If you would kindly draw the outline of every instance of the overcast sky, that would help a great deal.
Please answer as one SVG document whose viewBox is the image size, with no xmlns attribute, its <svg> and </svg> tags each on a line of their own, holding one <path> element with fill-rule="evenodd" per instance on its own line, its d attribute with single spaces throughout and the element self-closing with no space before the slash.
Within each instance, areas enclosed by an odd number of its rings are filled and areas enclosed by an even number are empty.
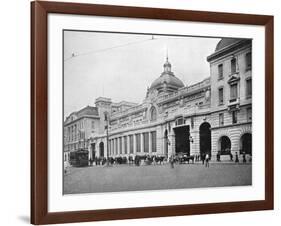
<svg viewBox="0 0 281 226">
<path fill-rule="evenodd" d="M 209 64 L 206 60 L 206 57 L 214 52 L 216 45 L 220 39 L 214 38 L 185 37 L 165 36 L 153 35 L 125 34 L 90 32 L 64 31 L 64 116 L 68 116 L 71 112 L 76 111 L 88 105 L 94 106 L 95 99 L 101 96 L 111 98 L 115 103 L 123 100 L 132 102 L 141 103 L 145 96 L 147 88 L 154 80 L 158 78 L 163 70 L 163 66 L 168 51 L 169 60 L 172 65 L 172 70 L 177 77 L 182 80 L 185 85 L 190 85 L 202 80 L 210 75 Z"/>
</svg>

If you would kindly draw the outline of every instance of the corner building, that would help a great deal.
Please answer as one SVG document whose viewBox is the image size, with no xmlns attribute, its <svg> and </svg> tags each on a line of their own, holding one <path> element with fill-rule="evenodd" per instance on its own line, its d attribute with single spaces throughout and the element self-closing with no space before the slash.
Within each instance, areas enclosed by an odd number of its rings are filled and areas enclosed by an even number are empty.
<svg viewBox="0 0 281 226">
<path fill-rule="evenodd" d="M 251 40 L 233 39 L 222 39 L 217 45 L 214 53 L 207 57 L 210 67 L 211 75 L 199 83 L 187 86 L 172 72 L 172 66 L 167 57 L 163 67 L 163 71 L 160 75 L 150 86 L 142 103 L 140 104 L 123 101 L 118 103 L 113 103 L 110 98 L 100 97 L 96 99 L 94 117 L 89 117 L 91 127 L 89 135 L 85 138 L 89 152 L 89 158 L 146 155 L 170 156 L 171 154 L 182 153 L 189 155 L 198 155 L 208 153 L 213 157 L 219 152 L 223 154 L 234 153 L 244 151 L 251 155 Z M 65 128 L 69 125 L 70 116 L 66 119 Z M 69 135 L 65 132 L 66 141 Z"/>
<path fill-rule="evenodd" d="M 248 155 L 252 155 L 252 41 L 248 39 L 241 40 L 233 39 L 222 39 L 218 44 L 214 53 L 206 58 L 210 64 L 211 76 L 211 99 L 212 145 L 212 152 L 216 154 L 219 150 L 222 154 L 230 152 L 241 154 L 244 152 Z"/>
</svg>

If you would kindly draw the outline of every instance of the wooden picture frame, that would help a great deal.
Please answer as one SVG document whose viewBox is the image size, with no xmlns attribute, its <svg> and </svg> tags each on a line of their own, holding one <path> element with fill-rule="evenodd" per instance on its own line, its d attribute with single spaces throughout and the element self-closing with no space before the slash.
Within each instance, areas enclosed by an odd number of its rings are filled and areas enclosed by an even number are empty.
<svg viewBox="0 0 281 226">
<path fill-rule="evenodd" d="M 273 191 L 273 141 L 274 137 L 273 122 L 273 89 L 274 85 L 273 80 L 273 16 L 240 14 L 196 11 L 167 9 L 147 8 L 101 5 L 54 2 L 36 1 L 31 3 L 31 224 L 44 224 L 78 222 L 111 220 L 156 217 L 190 215 L 196 214 L 221 213 L 243 211 L 268 210 L 273 209 L 274 196 Z M 114 17 L 135 18 L 155 19 L 179 21 L 186 21 L 252 25 L 261 25 L 265 27 L 265 120 L 265 145 L 264 149 L 265 153 L 265 200 L 218 203 L 198 204 L 151 207 L 126 208 L 116 209 L 63 212 L 48 212 L 48 84 L 48 73 L 47 38 L 48 14 L 51 13 L 81 15 L 110 16 Z"/>
</svg>

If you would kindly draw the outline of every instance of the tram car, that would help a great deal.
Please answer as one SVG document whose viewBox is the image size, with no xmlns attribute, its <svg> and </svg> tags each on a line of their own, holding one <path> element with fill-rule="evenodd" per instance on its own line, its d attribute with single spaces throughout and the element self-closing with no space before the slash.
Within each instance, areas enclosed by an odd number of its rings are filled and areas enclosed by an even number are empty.
<svg viewBox="0 0 281 226">
<path fill-rule="evenodd" d="M 89 151 L 85 149 L 79 149 L 76 151 L 70 152 L 70 165 L 76 167 L 81 167 L 88 166 L 89 159 L 88 161 L 89 153 Z"/>
</svg>

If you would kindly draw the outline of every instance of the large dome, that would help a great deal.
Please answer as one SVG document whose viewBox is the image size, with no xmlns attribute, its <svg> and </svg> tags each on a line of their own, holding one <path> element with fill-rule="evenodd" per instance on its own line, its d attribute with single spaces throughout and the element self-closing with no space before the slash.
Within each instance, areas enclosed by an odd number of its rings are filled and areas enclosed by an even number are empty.
<svg viewBox="0 0 281 226">
<path fill-rule="evenodd" d="M 228 46 L 237 42 L 241 40 L 242 39 L 234 38 L 222 38 L 218 43 L 216 47 L 215 51 L 218 51 Z"/>
<path fill-rule="evenodd" d="M 152 83 L 150 87 L 152 90 L 152 88 L 156 88 L 161 86 L 165 84 L 173 86 L 177 88 L 181 88 L 185 86 L 184 85 L 182 81 L 176 77 L 174 75 L 165 73 L 166 74 L 163 74 Z"/>
<path fill-rule="evenodd" d="M 172 71 L 171 70 L 171 65 L 167 58 L 165 63 L 164 66 L 164 70 L 159 78 L 158 78 L 151 84 L 150 89 L 158 89 L 159 91 L 170 90 L 176 90 L 180 88 L 184 87 L 184 85 L 182 81 L 174 75 Z"/>
</svg>

